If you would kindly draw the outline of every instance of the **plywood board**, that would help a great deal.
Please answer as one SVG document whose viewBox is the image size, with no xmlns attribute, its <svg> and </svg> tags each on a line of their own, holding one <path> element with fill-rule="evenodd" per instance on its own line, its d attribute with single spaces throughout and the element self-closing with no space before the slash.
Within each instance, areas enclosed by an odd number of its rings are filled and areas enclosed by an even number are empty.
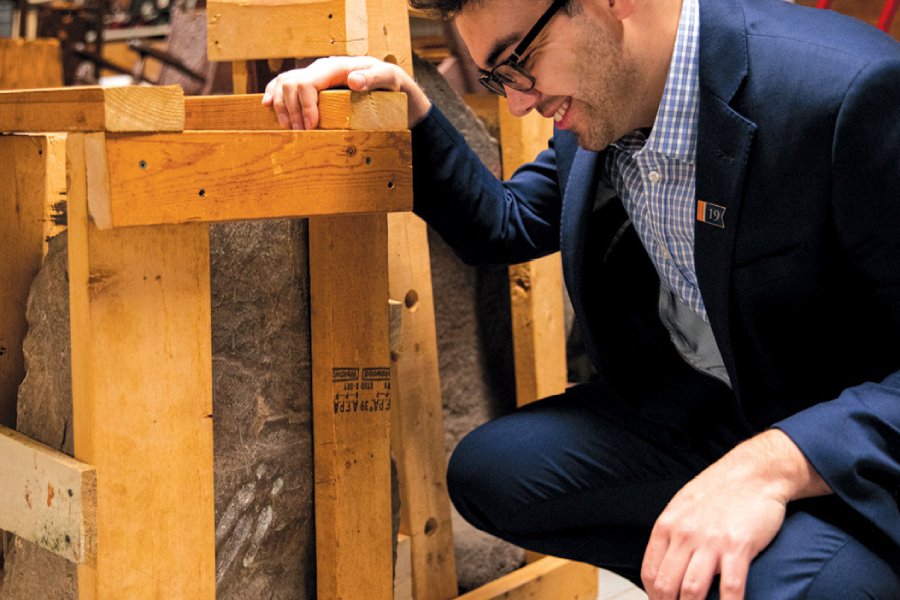
<svg viewBox="0 0 900 600">
<path fill-rule="evenodd" d="M 0 92 L 0 132 L 84 132 L 95 131 L 128 132 L 181 131 L 184 127 L 184 94 L 179 86 L 150 87 L 146 86 L 130 86 L 116 88 L 80 87 Z"/>
<path fill-rule="evenodd" d="M 317 131 L 282 131 L 278 132 L 186 132 L 182 134 L 110 135 L 107 140 L 108 197 L 93 196 L 91 206 L 93 220 L 102 228 L 139 225 L 229 221 L 247 219 L 386 212 L 412 208 L 412 174 L 409 132 Z"/>
<path fill-rule="evenodd" d="M 272 58 L 315 57 L 338 55 L 364 55 L 368 47 L 367 41 L 366 4 L 364 0 L 268 0 L 264 2 L 249 2 L 245 0 L 209 0 L 207 4 L 208 42 L 208 56 L 210 61 L 235 61 Z"/>
<path fill-rule="evenodd" d="M 74 448 L 76 457 L 97 467 L 97 488 L 98 558 L 78 567 L 79 600 L 101 600 L 174 598 L 212 600 L 215 596 L 215 540 L 213 475 L 211 342 L 208 227 L 202 224 L 100 231 L 88 220 L 85 137 L 103 134 L 71 134 L 66 142 L 69 167 L 69 262 Z"/>
<path fill-rule="evenodd" d="M 47 550 L 76 563 L 94 557 L 96 550 L 96 469 L 69 456 L 5 427 L 0 426 L 0 493 L 0 529 L 13 533 Z"/>
</svg>

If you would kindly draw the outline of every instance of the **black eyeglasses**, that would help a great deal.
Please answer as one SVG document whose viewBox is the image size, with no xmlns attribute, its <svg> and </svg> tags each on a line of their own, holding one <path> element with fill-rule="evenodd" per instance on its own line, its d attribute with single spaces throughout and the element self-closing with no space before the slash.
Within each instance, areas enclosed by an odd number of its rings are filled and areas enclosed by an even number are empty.
<svg viewBox="0 0 900 600">
<path fill-rule="evenodd" d="M 505 87 L 509 87 L 515 90 L 525 92 L 530 91 L 535 86 L 535 78 L 519 62 L 524 52 L 553 16 L 568 0 L 555 0 L 516 47 L 513 52 L 504 62 L 497 65 L 489 71 L 483 70 L 479 82 L 490 91 L 501 96 L 506 97 Z"/>
</svg>

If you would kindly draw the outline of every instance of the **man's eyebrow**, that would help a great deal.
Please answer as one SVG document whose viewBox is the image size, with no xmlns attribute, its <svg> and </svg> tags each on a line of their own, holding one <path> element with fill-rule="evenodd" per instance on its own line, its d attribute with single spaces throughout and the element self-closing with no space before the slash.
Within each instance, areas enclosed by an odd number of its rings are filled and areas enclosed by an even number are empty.
<svg viewBox="0 0 900 600">
<path fill-rule="evenodd" d="M 490 69 L 494 67 L 500 55 L 502 55 L 506 50 L 510 46 L 522 37 L 522 33 L 512 33 L 496 41 L 486 59 L 486 69 Z"/>
</svg>

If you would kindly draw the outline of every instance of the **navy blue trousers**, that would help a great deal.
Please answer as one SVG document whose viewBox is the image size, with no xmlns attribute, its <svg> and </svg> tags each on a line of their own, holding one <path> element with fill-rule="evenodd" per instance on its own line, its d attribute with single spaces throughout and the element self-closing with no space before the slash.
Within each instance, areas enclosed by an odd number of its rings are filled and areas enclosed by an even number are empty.
<svg viewBox="0 0 900 600">
<path fill-rule="evenodd" d="M 601 397 L 604 388 L 589 384 L 573 387 L 565 394 L 543 400 L 481 426 L 464 438 L 451 456 L 447 481 L 452 501 L 463 517 L 480 529 L 530 550 L 589 563 L 614 571 L 639 585 L 642 559 L 652 526 L 672 496 L 699 472 L 753 432 L 724 409 L 688 425 L 669 428 L 617 409 L 610 410 Z M 745 597 L 752 600 L 837 599 L 900 599 L 900 555 L 834 496 L 791 503 L 783 528 L 772 543 L 752 562 Z M 717 589 L 709 597 L 718 598 Z"/>
</svg>

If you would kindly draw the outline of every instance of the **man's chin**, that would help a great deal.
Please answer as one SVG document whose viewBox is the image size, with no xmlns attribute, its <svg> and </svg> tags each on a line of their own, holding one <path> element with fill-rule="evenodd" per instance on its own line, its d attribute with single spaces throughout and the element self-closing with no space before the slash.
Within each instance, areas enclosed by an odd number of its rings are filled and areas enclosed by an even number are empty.
<svg viewBox="0 0 900 600">
<path fill-rule="evenodd" d="M 610 142 L 596 139 L 575 132 L 579 147 L 587 151 L 598 152 L 605 150 L 610 144 Z"/>
</svg>

